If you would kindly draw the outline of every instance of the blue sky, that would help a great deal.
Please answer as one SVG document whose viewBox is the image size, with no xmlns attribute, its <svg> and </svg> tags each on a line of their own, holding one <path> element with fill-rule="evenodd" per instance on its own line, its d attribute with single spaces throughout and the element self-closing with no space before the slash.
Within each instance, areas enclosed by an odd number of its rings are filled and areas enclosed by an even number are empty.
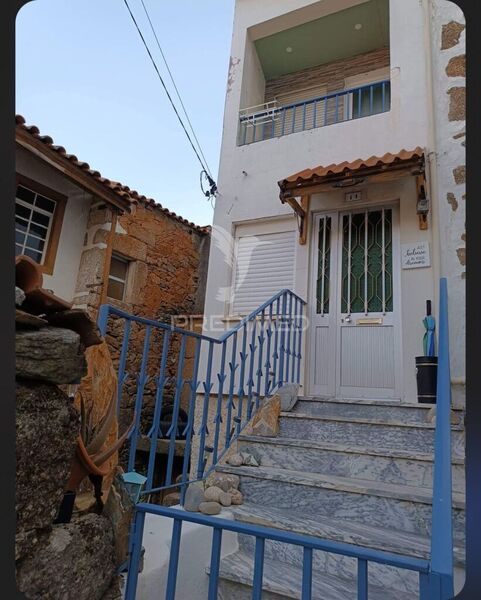
<svg viewBox="0 0 481 600">
<path fill-rule="evenodd" d="M 200 167 L 168 101 L 122 0 L 34 0 L 23 7 L 17 17 L 16 32 L 16 110 L 45 134 L 107 177 L 123 183 L 198 224 L 212 223 L 213 209 L 200 191 L 199 182 Z M 144 0 L 211 169 L 217 176 L 234 4 L 234 0 Z M 166 83 L 170 83 L 139 0 L 128 0 L 150 46 Z"/>
</svg>

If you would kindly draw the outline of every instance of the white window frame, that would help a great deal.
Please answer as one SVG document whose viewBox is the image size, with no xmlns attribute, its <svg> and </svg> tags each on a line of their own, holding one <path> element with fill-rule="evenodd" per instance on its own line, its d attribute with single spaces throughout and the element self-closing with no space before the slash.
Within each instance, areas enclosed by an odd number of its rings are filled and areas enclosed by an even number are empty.
<svg viewBox="0 0 481 600">
<path fill-rule="evenodd" d="M 28 209 L 32 212 L 27 222 L 27 231 L 25 234 L 25 239 L 22 245 L 22 255 L 27 248 L 34 252 L 41 253 L 41 259 L 39 263 L 43 266 L 47 252 L 56 209 L 58 204 L 56 200 L 52 198 L 43 195 L 21 183 L 18 183 L 16 189 L 15 203 Z M 32 222 L 40 227 L 44 227 L 46 226 L 31 220 L 35 211 L 49 217 L 49 221 L 45 241 L 37 235 L 30 231 L 30 226 Z M 36 206 L 35 201 L 39 194 L 54 203 L 54 208 L 52 213 Z M 31 204 L 17 197 L 17 193 L 18 187 L 22 187 L 35 195 L 33 204 Z M 45 242 L 44 243 L 43 249 L 40 251 L 34 248 L 31 248 L 26 245 L 27 239 L 29 236 Z M 27 221 L 19 215 L 15 214 L 15 217 Z M 15 247 L 20 245 L 15 240 Z M 15 232 L 17 232 L 17 225 L 15 222 Z M 19 233 L 24 233 L 19 230 Z"/>
<path fill-rule="evenodd" d="M 125 302 L 126 298 L 127 289 L 129 278 L 129 273 L 131 265 L 131 261 L 127 258 L 117 253 L 113 252 L 110 260 L 114 259 L 126 264 L 126 270 L 125 279 L 115 276 L 111 274 L 111 262 L 110 264 L 107 285 L 107 290 L 106 297 L 114 301 Z M 115 298 L 108 295 L 108 285 L 111 280 L 124 284 L 123 285 L 123 293 L 121 299 Z"/>
</svg>

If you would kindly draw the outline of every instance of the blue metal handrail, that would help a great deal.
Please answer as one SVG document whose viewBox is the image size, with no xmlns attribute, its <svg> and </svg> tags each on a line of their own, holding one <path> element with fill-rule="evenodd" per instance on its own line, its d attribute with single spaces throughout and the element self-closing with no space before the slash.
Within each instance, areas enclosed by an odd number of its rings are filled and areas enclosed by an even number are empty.
<svg viewBox="0 0 481 600">
<path fill-rule="evenodd" d="M 244 145 L 307 130 L 388 111 L 390 107 L 390 79 L 347 89 L 292 103 L 272 109 L 255 113 L 255 117 L 260 121 L 257 125 L 253 116 L 244 114 L 239 117 L 239 145 Z M 341 106 L 340 100 L 352 95 L 352 106 Z M 381 96 L 376 105 L 375 93 Z"/>
<path fill-rule="evenodd" d="M 204 479 L 224 455 L 259 407 L 262 394 L 265 398 L 286 383 L 300 383 L 301 344 L 305 301 L 291 291 L 283 289 L 245 317 L 235 326 L 218 338 L 202 334 L 126 312 L 116 307 L 104 303 L 99 309 L 98 324 L 101 335 L 106 336 L 110 316 L 124 320 L 123 337 L 119 357 L 117 398 L 119 410 L 125 384 L 131 374 L 126 370 L 133 323 L 145 329 L 140 367 L 136 375 L 135 422 L 130 437 L 128 469 L 134 471 L 139 440 L 141 435 L 145 388 L 150 379 L 148 373 L 149 358 L 153 344 L 153 331 L 159 331 L 163 335 L 158 376 L 153 379 L 156 385 L 152 424 L 146 436 L 149 441 L 149 454 L 144 495 L 180 486 L 182 504 L 187 484 Z M 188 421 L 181 433 L 185 441 L 184 455 L 180 482 L 172 482 L 182 393 L 188 385 Z M 157 440 L 163 435 L 168 443 L 164 485 L 153 487 L 156 462 Z M 164 436 L 160 424 L 166 386 L 173 385 L 172 423 Z M 188 381 L 184 377 L 188 340 L 195 344 L 193 374 Z M 188 471 L 191 451 L 195 437 L 199 442 L 199 451 L 195 478 L 189 479 Z M 198 394 L 203 395 L 199 429 L 194 431 L 194 415 Z M 222 434 L 224 388 L 227 384 L 228 390 L 226 408 L 226 426 Z M 214 419 L 209 418 L 209 405 L 213 395 L 217 399 Z M 206 355 L 205 376 L 199 379 L 200 357 Z M 168 365 L 173 356 L 176 364 L 176 374 L 169 376 Z M 173 338 L 180 339 L 180 348 L 172 350 Z M 214 431 L 212 447 L 208 443 L 211 425 Z M 210 468 L 206 469 L 209 453 L 212 457 Z M 220 346 L 220 356 L 216 356 L 214 350 Z"/>
<path fill-rule="evenodd" d="M 130 558 L 125 595 L 125 600 L 135 600 L 145 518 L 146 513 L 173 519 L 173 530 L 165 600 L 175 600 L 175 595 L 182 527 L 184 521 L 211 527 L 213 531 L 212 549 L 211 554 L 208 600 L 217 600 L 217 595 L 222 536 L 222 531 L 229 531 L 239 534 L 250 535 L 256 538 L 254 562 L 253 591 L 253 598 L 261 599 L 264 558 L 264 546 L 266 539 L 303 547 L 304 551 L 303 559 L 302 600 L 312 600 L 312 550 L 318 550 L 358 559 L 358 600 L 368 600 L 368 562 L 374 562 L 419 573 L 421 590 L 425 587 L 424 580 L 429 577 L 429 561 L 422 559 L 356 546 L 352 544 L 328 540 L 262 526 L 214 517 L 146 503 L 137 504 L 131 535 Z"/>
<path fill-rule="evenodd" d="M 436 416 L 432 522 L 431 545 L 431 572 L 426 582 L 429 592 L 426 597 L 434 600 L 447 600 L 453 598 L 454 594 L 453 583 L 453 539 L 452 506 L 451 439 L 451 387 L 449 341 L 448 304 L 447 281 L 445 277 L 440 280 L 439 330 Z"/>
</svg>

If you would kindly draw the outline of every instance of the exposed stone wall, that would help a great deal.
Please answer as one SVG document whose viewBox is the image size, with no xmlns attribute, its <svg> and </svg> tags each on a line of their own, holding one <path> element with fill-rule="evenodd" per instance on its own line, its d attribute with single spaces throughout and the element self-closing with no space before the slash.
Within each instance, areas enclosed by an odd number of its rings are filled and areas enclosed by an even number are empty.
<svg viewBox="0 0 481 600">
<path fill-rule="evenodd" d="M 99 514 L 74 514 L 71 523 L 55 523 L 70 473 L 80 428 L 80 420 L 71 400 L 59 387 L 80 379 L 85 373 L 85 361 L 77 359 L 83 350 L 80 334 L 67 329 L 48 327 L 39 318 L 32 315 L 28 324 L 24 313 L 16 313 L 16 346 L 19 356 L 16 372 L 16 490 L 15 497 L 16 519 L 16 579 L 18 588 L 27 599 L 40 599 L 77 598 L 81 600 L 100 600 L 107 591 L 118 589 L 115 558 L 114 527 L 109 519 Z M 31 348 L 29 364 L 27 358 L 27 345 Z"/>
<path fill-rule="evenodd" d="M 137 314 L 142 314 L 156 318 L 164 315 L 191 314 L 196 306 L 196 296 L 199 283 L 199 268 L 201 261 L 201 252 L 205 252 L 205 235 L 190 227 L 171 218 L 155 207 L 141 205 L 137 207 L 134 215 L 122 215 L 119 220 L 119 226 L 113 242 L 113 251 L 119 253 L 134 262 L 130 266 L 129 281 L 126 300 L 123 304 Z"/>
<path fill-rule="evenodd" d="M 95 319 L 100 302 L 103 283 L 104 266 L 107 255 L 107 237 L 111 229 L 113 215 L 113 211 L 100 201 L 94 200 L 91 204 L 77 279 L 74 301 L 75 306 L 84 309 Z"/>
<path fill-rule="evenodd" d="M 141 204 L 136 207 L 134 214 L 119 216 L 113 240 L 113 251 L 129 260 L 128 275 L 124 302 L 109 298 L 108 302 L 130 313 L 169 323 L 175 316 L 177 325 L 195 328 L 196 319 L 184 319 L 179 316 L 202 314 L 205 294 L 205 272 L 209 249 L 210 236 L 172 218 L 154 206 Z M 101 298 L 103 268 L 112 218 L 112 212 L 105 207 L 92 205 L 82 264 L 85 268 L 85 273 L 79 272 L 78 292 L 84 291 L 84 298 L 78 297 L 77 302 L 82 300 L 95 314 Z M 132 421 L 137 390 L 137 375 L 140 369 L 145 337 L 145 327 L 133 323 L 130 334 L 126 370 L 129 374 L 124 385 L 119 424 L 121 432 Z M 152 420 L 160 361 L 163 344 L 163 332 L 152 330 L 147 371 L 148 379 L 144 388 L 142 415 L 142 431 L 147 432 Z M 174 334 L 171 338 L 167 375 L 172 379 L 166 384 L 165 395 L 167 402 L 173 400 L 174 380 L 177 373 L 180 344 L 180 336 Z M 116 370 L 118 366 L 123 336 L 123 320 L 110 318 L 107 339 Z M 186 352 L 184 380 L 191 376 L 193 365 L 193 342 L 189 342 Z M 189 402 L 189 387 L 185 385 L 182 394 L 182 408 L 187 411 Z M 121 458 L 126 459 L 124 450 Z"/>
<path fill-rule="evenodd" d="M 349 77 L 369 72 L 390 65 L 390 54 L 389 47 L 384 47 L 379 49 L 352 57 L 313 67 L 290 74 L 284 75 L 266 82 L 265 102 L 268 102 L 283 94 L 292 93 L 296 90 L 319 87 L 325 85 L 330 93 L 344 89 L 344 80 Z"/>
<path fill-rule="evenodd" d="M 463 13 L 457 5 L 446 0 L 431 0 L 431 41 L 432 45 L 434 109 L 436 138 L 435 143 L 436 179 L 437 198 L 434 199 L 438 205 L 440 228 L 441 275 L 448 277 L 450 314 L 451 372 L 456 402 L 463 402 L 465 369 L 465 289 L 466 235 L 465 228 L 466 178 L 465 151 L 466 123 L 465 118 L 466 104 L 465 93 L 466 87 L 465 22 Z"/>
</svg>

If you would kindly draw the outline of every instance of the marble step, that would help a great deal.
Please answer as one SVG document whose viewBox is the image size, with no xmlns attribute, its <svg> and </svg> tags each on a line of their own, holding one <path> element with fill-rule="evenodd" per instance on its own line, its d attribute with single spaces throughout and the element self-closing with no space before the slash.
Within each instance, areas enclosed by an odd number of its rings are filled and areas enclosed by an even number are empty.
<svg viewBox="0 0 481 600">
<path fill-rule="evenodd" d="M 430 537 L 397 531 L 387 528 L 374 527 L 341 519 L 333 519 L 319 515 L 310 518 L 296 512 L 257 505 L 248 503 L 231 508 L 235 520 L 240 522 L 249 523 L 283 530 L 325 539 L 346 543 L 396 554 L 407 555 L 418 558 L 427 559 L 430 555 Z M 454 561 L 457 566 L 463 566 L 465 562 L 465 551 L 464 546 L 455 543 L 454 550 Z"/>
<path fill-rule="evenodd" d="M 386 529 L 365 526 L 320 517 L 309 519 L 282 510 L 268 509 L 247 504 L 234 510 L 234 517 L 241 522 L 266 526 L 325 539 L 348 543 L 367 548 L 379 550 L 411 557 L 428 558 L 430 554 L 430 542 L 429 538 Z M 377 563 L 369 562 L 369 580 L 372 585 L 415 594 L 418 590 L 419 578 L 416 573 Z M 355 578 L 357 574 L 357 560 L 350 557 L 316 550 L 313 555 L 313 567 L 316 572 L 324 572 L 330 575 L 345 578 Z M 268 539 L 265 548 L 266 557 L 301 568 L 302 564 L 302 548 Z M 248 535 L 238 535 L 240 550 L 253 555 L 255 539 Z M 456 567 L 462 570 L 465 562 L 464 549 L 456 547 L 454 552 Z"/>
<path fill-rule="evenodd" d="M 251 453 L 258 458 L 262 466 L 274 467 L 305 471 L 313 473 L 325 473 L 344 477 L 383 481 L 389 483 L 432 487 L 433 475 L 433 454 L 403 450 L 374 450 L 369 447 L 359 447 L 343 444 L 308 441 L 286 438 L 272 438 L 243 435 L 238 439 L 238 450 Z M 465 488 L 465 473 L 462 459 L 454 457 L 452 469 L 453 489 L 462 492 Z"/>
<path fill-rule="evenodd" d="M 237 551 L 221 560 L 220 566 L 218 600 L 251 600 L 254 569 L 253 556 L 241 551 Z M 302 571 L 300 568 L 267 558 L 264 560 L 262 600 L 301 600 Z M 357 600 L 357 585 L 356 580 L 337 577 L 313 571 L 312 600 Z M 369 586 L 369 600 L 415 600 L 416 596 L 393 590 Z"/>
<path fill-rule="evenodd" d="M 218 466 L 217 471 L 234 473 L 241 477 L 240 486 L 245 502 L 258 505 L 289 510 L 304 514 L 308 517 L 318 515 L 335 519 L 342 519 L 376 527 L 386 527 L 399 531 L 403 531 L 428 536 L 431 526 L 432 492 L 428 488 L 349 478 L 268 467 L 240 467 Z M 464 495 L 458 492 L 453 492 L 453 528 L 458 539 L 464 540 L 465 523 L 464 512 L 465 502 Z"/>
<path fill-rule="evenodd" d="M 399 401 L 354 399 L 341 399 L 313 397 L 300 397 L 293 410 L 294 413 L 322 416 L 336 416 L 369 419 L 396 420 L 405 423 L 435 423 L 436 404 L 399 403 Z M 452 423 L 461 424 L 463 416 L 462 411 L 458 409 L 452 409 Z"/>
<path fill-rule="evenodd" d="M 282 412 L 279 421 L 280 430 L 279 437 L 294 439 L 311 440 L 319 442 L 346 443 L 362 447 L 369 447 L 375 449 L 397 449 L 432 453 L 434 449 L 434 425 L 423 423 L 405 423 L 393 420 L 379 420 L 343 417 L 317 416 Z M 463 455 L 464 431 L 460 425 L 452 425 L 452 443 L 453 453 L 457 456 Z"/>
</svg>

